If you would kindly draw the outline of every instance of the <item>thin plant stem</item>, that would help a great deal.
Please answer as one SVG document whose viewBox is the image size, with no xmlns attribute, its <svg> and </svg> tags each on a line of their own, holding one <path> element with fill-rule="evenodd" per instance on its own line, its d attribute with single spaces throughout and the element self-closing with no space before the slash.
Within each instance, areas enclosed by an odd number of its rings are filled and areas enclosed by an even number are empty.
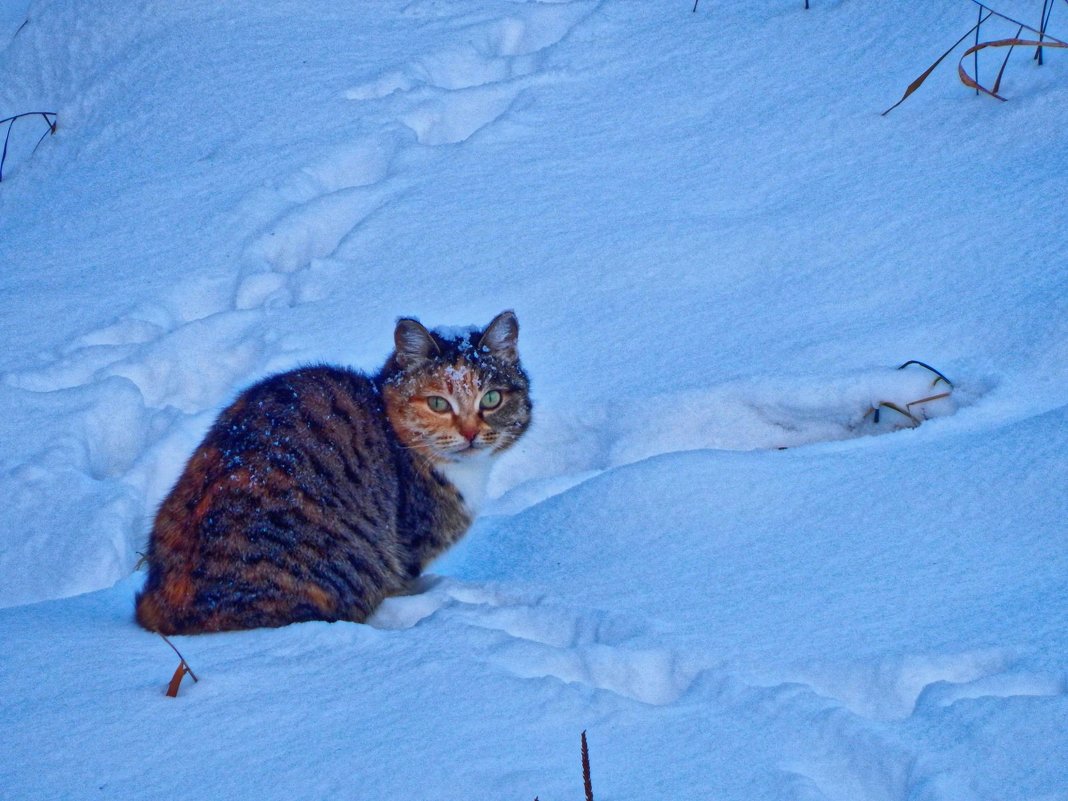
<svg viewBox="0 0 1068 801">
<path fill-rule="evenodd" d="M 6 161 L 6 159 L 11 132 L 13 125 L 13 119 L 8 122 L 8 126 L 5 137 L 2 153 L 0 156 L 0 183 L 3 179 L 3 166 Z"/>
<path fill-rule="evenodd" d="M 971 29 L 962 36 L 948 49 L 923 73 L 909 85 L 901 98 L 894 104 L 883 112 L 880 116 L 885 116 L 891 111 L 903 103 L 912 93 L 918 89 L 936 67 L 958 47 L 978 26 L 977 24 L 976 28 Z M 992 11 L 985 17 L 980 17 L 980 24 L 987 19 L 993 13 Z"/>
<path fill-rule="evenodd" d="M 193 678 L 194 682 L 199 682 L 198 678 L 192 670 L 182 654 L 166 636 L 162 634 L 158 634 L 171 648 L 179 657 L 181 662 L 184 666 L 189 675 Z"/>
<path fill-rule="evenodd" d="M 0 125 L 7 123 L 7 129 L 5 135 L 3 148 L 0 154 L 0 183 L 3 179 L 3 167 L 6 162 L 12 130 L 15 122 L 20 119 L 26 117 L 40 116 L 44 119 L 48 128 L 35 145 L 32 152 L 36 152 L 41 142 L 47 135 L 55 133 L 57 124 L 57 116 L 55 112 L 48 112 L 36 111 L 17 114 L 0 120 Z"/>
<path fill-rule="evenodd" d="M 1043 34 L 1045 39 L 1063 43 L 1058 39 L 1014 18 L 994 10 L 987 7 L 977 0 L 972 0 L 978 5 L 988 11 L 990 15 L 994 15 L 1011 23 L 1018 25 L 1031 32 L 1037 34 Z"/>
<path fill-rule="evenodd" d="M 1048 13 L 1051 9 L 1052 5 L 1052 0 L 1043 0 L 1043 7 L 1040 16 L 1040 20 L 1039 41 L 1041 42 L 1044 38 L 1045 31 L 1048 23 Z M 1034 57 L 1037 61 L 1039 66 L 1043 66 L 1043 55 L 1042 48 L 1040 45 L 1036 50 Z"/>
<path fill-rule="evenodd" d="M 53 124 L 49 117 L 56 117 L 56 113 L 54 112 L 32 111 L 34 112 L 23 112 L 0 120 L 0 124 L 16 120 L 23 117 L 38 116 L 43 116 L 48 124 Z"/>
<path fill-rule="evenodd" d="M 902 370 L 911 365 L 916 365 L 926 369 L 937 376 L 936 381 L 931 385 L 933 386 L 937 384 L 939 380 L 943 381 L 953 389 L 953 384 L 945 375 L 935 368 L 928 364 L 918 360 L 908 360 L 897 368 L 898 370 Z"/>
<path fill-rule="evenodd" d="M 586 801 L 593 801 L 592 785 L 589 758 L 588 747 L 586 736 L 586 731 L 584 730 L 581 735 L 581 752 L 583 776 L 585 795 Z"/>
<path fill-rule="evenodd" d="M 999 92 L 1001 80 L 1010 57 L 1014 49 L 1015 45 L 1010 46 L 997 75 L 993 88 L 993 92 L 995 95 Z M 1018 30 L 1015 38 L 1019 38 L 1022 33 L 1023 29 L 1021 26 Z"/>
</svg>

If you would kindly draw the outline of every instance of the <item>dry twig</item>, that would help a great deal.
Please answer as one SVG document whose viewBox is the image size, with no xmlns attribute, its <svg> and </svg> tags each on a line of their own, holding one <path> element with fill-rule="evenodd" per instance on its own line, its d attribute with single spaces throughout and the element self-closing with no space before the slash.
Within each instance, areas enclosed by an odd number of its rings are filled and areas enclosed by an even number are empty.
<svg viewBox="0 0 1068 801">
<path fill-rule="evenodd" d="M 47 129 L 38 140 L 33 149 L 34 153 L 46 136 L 54 135 L 57 129 L 58 118 L 55 112 L 25 112 L 0 120 L 0 125 L 7 124 L 2 153 L 0 153 L 0 183 L 3 179 L 3 167 L 7 157 L 12 130 L 15 122 L 21 119 L 40 116 L 46 123 Z"/>
</svg>

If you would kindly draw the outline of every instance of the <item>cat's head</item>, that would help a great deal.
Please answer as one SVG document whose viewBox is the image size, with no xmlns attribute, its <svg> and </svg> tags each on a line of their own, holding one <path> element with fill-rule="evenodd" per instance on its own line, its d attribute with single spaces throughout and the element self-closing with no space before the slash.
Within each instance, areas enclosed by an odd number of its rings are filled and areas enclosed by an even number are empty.
<svg viewBox="0 0 1068 801">
<path fill-rule="evenodd" d="M 459 461 L 483 455 L 499 453 L 512 445 L 529 426 L 531 411 L 528 377 L 521 367 L 517 348 L 518 322 L 514 312 L 503 311 L 485 328 L 429 330 L 415 319 L 399 319 L 394 333 L 395 349 L 379 376 L 387 415 L 402 444 L 434 462 Z"/>
</svg>

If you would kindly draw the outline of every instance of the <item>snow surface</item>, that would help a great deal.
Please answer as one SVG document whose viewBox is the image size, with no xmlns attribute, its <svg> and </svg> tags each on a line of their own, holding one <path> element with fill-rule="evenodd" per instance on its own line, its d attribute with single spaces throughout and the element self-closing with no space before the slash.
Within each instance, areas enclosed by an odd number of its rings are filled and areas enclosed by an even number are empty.
<svg viewBox="0 0 1068 801">
<path fill-rule="evenodd" d="M 880 117 L 915 77 L 975 22 L 974 3 L 827 0 L 742 3 L 512 2 L 508 0 L 383 0 L 374 3 L 196 2 L 0 0 L 0 118 L 26 110 L 58 112 L 58 132 L 30 153 L 40 131 L 16 127 L 0 193 L 0 606 L 0 799 L 561 799 L 582 797 L 578 734 L 587 729 L 597 800 L 1064 801 L 1068 798 L 1068 263 L 1063 191 L 1068 172 L 1068 54 L 1051 49 L 1042 68 L 1017 51 L 1005 71 L 1003 104 L 962 88 L 950 57 L 904 105 Z M 432 327 L 483 324 L 507 307 L 519 313 L 521 353 L 535 385 L 535 427 L 492 473 L 483 517 L 407 596 L 389 599 L 368 625 L 309 623 L 279 629 L 174 639 L 201 681 L 186 679 L 176 700 L 163 696 L 178 657 L 131 619 L 137 564 L 155 510 L 220 407 L 257 376 L 303 363 L 333 361 L 375 370 L 390 350 L 395 318 L 415 315 Z M 947 390 L 911 358 L 933 364 L 955 382 L 950 396 L 910 407 L 920 426 L 893 409 Z M 1054 5 L 1050 32 L 1068 37 L 1068 7 Z M 1037 18 L 1040 3 L 1013 0 L 1005 10 Z M 1013 35 L 1016 27 L 989 23 L 988 37 Z M 1001 52 L 980 63 L 993 76 Z"/>
</svg>

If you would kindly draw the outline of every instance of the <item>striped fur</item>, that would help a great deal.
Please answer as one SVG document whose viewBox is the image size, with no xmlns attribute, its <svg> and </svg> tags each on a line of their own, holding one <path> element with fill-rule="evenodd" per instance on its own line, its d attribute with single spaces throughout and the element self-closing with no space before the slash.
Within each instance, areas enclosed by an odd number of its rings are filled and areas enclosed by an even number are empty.
<svg viewBox="0 0 1068 801">
<path fill-rule="evenodd" d="M 484 463 L 517 441 L 530 421 L 529 385 L 515 349 L 518 325 L 512 312 L 504 312 L 485 329 L 446 335 L 428 331 L 414 320 L 400 320 L 395 333 L 396 350 L 376 377 L 333 366 L 310 367 L 272 376 L 246 390 L 217 419 L 158 512 L 148 549 L 149 576 L 136 602 L 136 619 L 145 628 L 170 635 L 283 625 L 306 620 L 365 620 L 385 596 L 400 590 L 469 527 L 473 512 L 463 492 L 447 476 L 472 473 L 465 466 Z M 435 411 L 427 404 L 430 397 L 447 399 L 448 411 Z M 481 408 L 490 392 L 501 393 L 495 408 Z"/>
</svg>

